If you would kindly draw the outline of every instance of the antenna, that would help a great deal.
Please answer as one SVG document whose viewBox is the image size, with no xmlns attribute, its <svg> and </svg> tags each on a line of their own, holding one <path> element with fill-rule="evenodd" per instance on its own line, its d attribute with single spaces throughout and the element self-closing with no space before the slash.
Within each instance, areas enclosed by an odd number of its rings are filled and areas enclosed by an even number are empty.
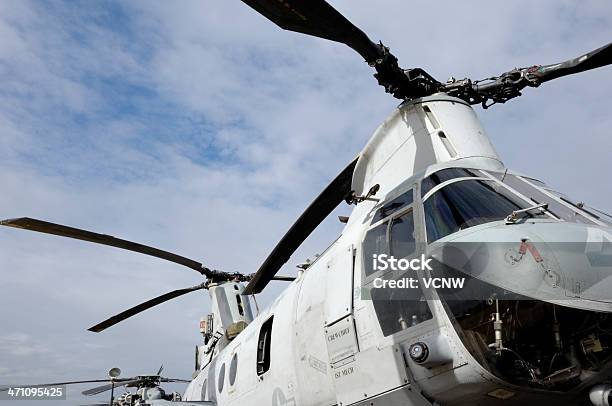
<svg viewBox="0 0 612 406">
<path fill-rule="evenodd" d="M 111 393 L 109 406 L 113 406 L 114 400 L 114 393 L 115 379 L 119 377 L 121 373 L 121 371 L 118 367 L 113 367 L 108 371 L 108 375 L 111 381 Z"/>
</svg>

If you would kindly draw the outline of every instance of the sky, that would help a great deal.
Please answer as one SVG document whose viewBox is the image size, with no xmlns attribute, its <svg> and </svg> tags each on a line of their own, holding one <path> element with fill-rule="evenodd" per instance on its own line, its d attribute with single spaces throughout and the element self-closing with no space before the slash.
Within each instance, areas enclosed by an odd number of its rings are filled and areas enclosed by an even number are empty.
<svg viewBox="0 0 612 406">
<path fill-rule="evenodd" d="M 33 217 L 130 239 L 199 260 L 211 268 L 252 273 L 303 209 L 365 144 L 376 127 L 399 103 L 376 84 L 370 68 L 347 46 L 281 30 L 237 0 L 163 1 L 51 1 L 1 0 L 0 5 L 0 211 L 0 218 Z M 124 376 L 155 371 L 163 362 L 166 376 L 186 378 L 192 374 L 194 346 L 199 343 L 198 320 L 211 309 L 205 292 L 192 293 L 144 313 L 97 335 L 85 329 L 126 308 L 168 291 L 201 283 L 200 275 L 183 267 L 137 254 L 58 237 L 4 228 L 0 232 L 0 384 L 104 377 L 109 367 L 120 366 Z M 451 76 L 483 78 L 518 67 L 559 62 L 599 47 L 612 40 L 612 2 L 556 0 L 505 2 L 502 10 L 488 2 L 335 0 L 330 3 L 377 41 L 382 40 L 396 54 L 402 67 L 423 67 L 442 82 Z M 506 166 L 541 179 L 574 198 L 608 211 L 612 210 L 611 153 L 612 68 L 603 68 L 525 90 L 523 97 L 489 109 L 475 108 Z M 292 275 L 296 264 L 322 251 L 343 228 L 333 215 L 310 237 L 282 271 Z M 268 303 L 286 286 L 276 281 L 258 297 L 261 305 Z M 84 402 L 74 387 L 66 404 Z M 334 214 L 348 214 L 346 205 Z"/>
</svg>

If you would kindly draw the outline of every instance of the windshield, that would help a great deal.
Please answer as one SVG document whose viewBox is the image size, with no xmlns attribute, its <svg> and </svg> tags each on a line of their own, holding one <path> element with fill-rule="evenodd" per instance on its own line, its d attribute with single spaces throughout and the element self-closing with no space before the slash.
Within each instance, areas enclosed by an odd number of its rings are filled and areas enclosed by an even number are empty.
<svg viewBox="0 0 612 406">
<path fill-rule="evenodd" d="M 536 204 L 543 203 L 548 203 L 548 211 L 557 217 L 566 221 L 587 224 L 597 224 L 592 220 L 583 214 L 586 213 L 598 220 L 599 216 L 595 215 L 593 210 L 588 211 L 578 203 L 574 203 L 571 199 L 564 195 L 551 189 L 540 181 L 515 175 L 496 173 L 493 172 L 492 175 L 496 177 L 516 191 L 532 201 Z M 561 202 L 549 195 L 552 194 L 560 199 Z"/>
<path fill-rule="evenodd" d="M 493 181 L 474 180 L 470 179 L 451 183 L 434 192 L 424 203 L 424 207 L 428 242 L 432 242 L 457 231 L 477 225 L 506 218 L 512 212 L 526 207 L 524 203 L 519 203 L 519 199 L 513 195 L 504 187 Z"/>
</svg>

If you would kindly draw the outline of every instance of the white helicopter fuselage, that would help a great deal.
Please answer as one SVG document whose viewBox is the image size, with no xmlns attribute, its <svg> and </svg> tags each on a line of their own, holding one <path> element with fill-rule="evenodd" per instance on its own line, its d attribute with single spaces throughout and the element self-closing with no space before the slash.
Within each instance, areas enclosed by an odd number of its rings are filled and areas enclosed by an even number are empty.
<svg viewBox="0 0 612 406">
<path fill-rule="evenodd" d="M 609 376 L 609 362 L 598 348 L 589 354 L 602 360 L 595 369 L 571 360 L 570 350 L 555 350 L 550 369 L 561 357 L 569 359 L 566 371 L 533 378 L 534 385 L 523 384 L 522 375 L 539 372 L 528 361 L 512 370 L 490 352 L 495 344 L 479 325 L 467 328 L 475 311 L 460 313 L 450 301 L 442 300 L 435 287 L 417 289 L 404 299 L 372 300 L 378 273 L 370 268 L 371 255 L 385 244 L 398 251 L 404 242 L 393 240 L 394 224 L 412 224 L 411 237 L 415 242 L 407 258 L 434 257 L 451 242 L 495 242 L 511 245 L 491 248 L 477 280 L 532 297 L 530 311 L 554 303 L 570 312 L 612 312 L 612 304 L 604 299 L 610 287 L 601 285 L 602 273 L 583 275 L 556 262 L 555 250 L 538 245 L 544 259 L 540 261 L 521 254 L 519 259 L 504 263 L 514 248 L 527 247 L 533 253 L 528 243 L 556 239 L 560 243 L 608 237 L 611 225 L 603 218 L 571 206 L 544 187 L 537 190 L 557 204 L 563 205 L 584 221 L 567 222 L 553 212 L 524 222 L 491 221 L 432 238 L 433 221 L 426 217 L 424 206 L 441 188 L 467 181 L 507 189 L 530 206 L 537 200 L 524 194 L 520 186 L 536 188 L 535 181 L 506 170 L 470 105 L 442 94 L 406 103 L 397 108 L 378 129 L 360 154 L 351 185 L 357 196 L 365 195 L 372 186 L 379 185 L 376 199 L 357 204 L 343 232 L 270 306 L 252 318 L 249 300 L 242 296 L 242 314 L 236 313 L 232 294 L 226 310 L 220 309 L 217 290 L 234 292 L 243 288 L 232 282 L 211 288 L 215 328 L 220 327 L 217 340 L 200 354 L 200 368 L 183 396 L 186 401 L 206 401 L 219 405 L 408 405 L 536 402 L 558 398 L 559 403 L 585 399 L 583 391 Z M 423 180 L 445 169 L 469 170 L 470 175 L 445 178 L 426 191 Z M 232 339 L 227 339 L 226 328 L 237 320 L 247 325 Z M 527 327 L 510 327 L 500 327 L 500 337 Z M 415 272 L 421 278 L 433 275 L 426 268 Z M 504 348 L 500 338 L 496 354 L 514 350 Z M 426 349 L 424 360 L 416 351 Z M 495 250 L 502 250 L 500 262 Z M 519 303 L 514 317 L 519 319 Z M 380 230 L 377 240 L 370 237 Z"/>
</svg>

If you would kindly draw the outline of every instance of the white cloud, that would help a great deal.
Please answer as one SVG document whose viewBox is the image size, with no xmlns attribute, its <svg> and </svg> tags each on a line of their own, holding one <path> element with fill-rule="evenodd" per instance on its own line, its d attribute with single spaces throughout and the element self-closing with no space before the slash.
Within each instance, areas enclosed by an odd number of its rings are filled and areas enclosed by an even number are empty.
<svg viewBox="0 0 612 406">
<path fill-rule="evenodd" d="M 28 334 L 20 332 L 14 332 L 0 336 L 0 351 L 15 356 L 19 357 L 37 355 L 41 355 L 49 352 L 49 349 L 43 344 L 39 342 L 34 342 Z"/>
</svg>

